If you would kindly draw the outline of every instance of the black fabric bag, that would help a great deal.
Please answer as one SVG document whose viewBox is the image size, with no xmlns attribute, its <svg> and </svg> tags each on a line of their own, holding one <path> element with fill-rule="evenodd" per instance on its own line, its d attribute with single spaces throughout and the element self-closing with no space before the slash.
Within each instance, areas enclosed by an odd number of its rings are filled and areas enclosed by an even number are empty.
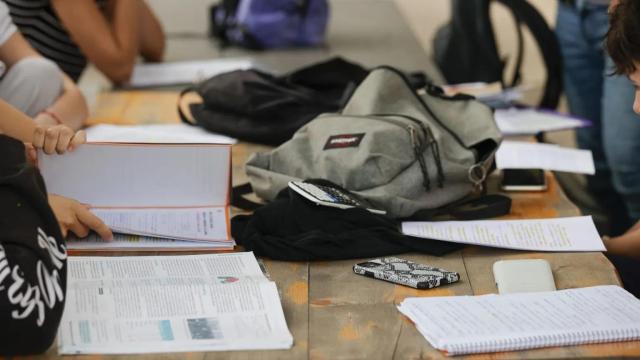
<svg viewBox="0 0 640 360">
<path fill-rule="evenodd" d="M 435 60 L 448 83 L 483 82 L 501 82 L 504 87 L 512 87 L 520 83 L 521 77 L 521 68 L 524 51 L 524 44 L 521 26 L 525 25 L 531 32 L 542 54 L 547 72 L 544 94 L 539 104 L 540 107 L 553 109 L 557 107 L 562 90 L 562 58 L 557 40 L 554 33 L 537 10 L 525 0 L 496 0 L 511 11 L 515 20 L 518 39 L 518 50 L 516 56 L 514 74 L 510 81 L 506 81 L 505 68 L 506 61 L 500 58 L 492 26 L 489 9 L 493 0 L 452 0 L 452 20 L 438 31 L 434 40 Z"/>
<path fill-rule="evenodd" d="M 203 103 L 191 104 L 190 109 L 194 120 L 189 119 L 178 106 L 181 119 L 186 123 L 200 126 L 210 131 L 250 142 L 276 146 L 290 139 L 294 132 L 321 113 L 336 112 L 342 108 L 355 88 L 364 80 L 370 71 L 360 66 L 340 58 L 334 58 L 324 62 L 314 64 L 283 76 L 276 76 L 256 70 L 239 70 L 215 76 L 199 84 L 194 88 L 187 88 L 182 94 L 195 90 L 203 99 Z M 418 73 L 411 76 L 413 86 L 417 88 L 426 86 L 426 77 L 422 74 Z"/>
<path fill-rule="evenodd" d="M 0 134 L 0 153 L 2 157 L 0 164 L 0 356 L 22 355 L 44 353 L 54 341 L 63 311 L 66 291 L 66 249 L 58 223 L 48 203 L 44 182 L 37 169 L 26 164 L 25 157 L 25 146 L 21 142 Z"/>
<path fill-rule="evenodd" d="M 463 247 L 464 245 L 442 241 L 417 238 L 406 236 L 399 231 L 400 223 L 386 216 L 374 214 L 361 208 L 339 209 L 316 205 L 288 188 L 280 192 L 276 199 L 268 204 L 259 208 L 251 215 L 237 215 L 232 220 L 232 234 L 235 240 L 247 250 L 255 252 L 259 256 L 265 256 L 276 260 L 299 261 L 348 259 L 383 256 L 409 252 L 418 252 L 441 256 Z M 327 180 L 306 180 L 321 185 L 341 188 Z M 463 218 L 468 217 L 461 211 L 456 214 Z"/>
</svg>

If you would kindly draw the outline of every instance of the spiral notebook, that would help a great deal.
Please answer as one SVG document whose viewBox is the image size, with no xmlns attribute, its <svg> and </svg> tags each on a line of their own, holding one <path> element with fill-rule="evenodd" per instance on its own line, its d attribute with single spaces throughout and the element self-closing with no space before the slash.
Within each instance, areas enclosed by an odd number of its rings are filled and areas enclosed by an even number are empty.
<svg viewBox="0 0 640 360">
<path fill-rule="evenodd" d="M 640 301 L 621 287 L 610 285 L 548 292 L 494 295 L 418 298 L 407 298 L 397 308 L 414 322 L 420 332 L 432 346 L 451 355 L 520 350 L 547 347 L 636 340 L 640 339 Z"/>
</svg>

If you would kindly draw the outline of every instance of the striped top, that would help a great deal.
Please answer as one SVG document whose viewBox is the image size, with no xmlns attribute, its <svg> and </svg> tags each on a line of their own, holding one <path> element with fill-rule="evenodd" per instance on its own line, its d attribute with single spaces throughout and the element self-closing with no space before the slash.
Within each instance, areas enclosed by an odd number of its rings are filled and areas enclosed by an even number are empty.
<svg viewBox="0 0 640 360">
<path fill-rule="evenodd" d="M 72 39 L 50 4 L 50 0 L 3 0 L 8 4 L 13 21 L 30 44 L 43 56 L 53 61 L 68 75 L 76 82 L 87 64 L 86 56 Z"/>
</svg>

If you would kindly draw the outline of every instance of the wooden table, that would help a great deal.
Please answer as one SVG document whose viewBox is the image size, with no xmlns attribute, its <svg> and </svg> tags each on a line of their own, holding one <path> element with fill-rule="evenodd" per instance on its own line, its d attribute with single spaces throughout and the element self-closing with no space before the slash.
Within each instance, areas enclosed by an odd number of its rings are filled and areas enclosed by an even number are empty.
<svg viewBox="0 0 640 360">
<path fill-rule="evenodd" d="M 469 247 L 442 257 L 405 253 L 405 258 L 459 272 L 462 278 L 459 283 L 430 290 L 416 290 L 352 274 L 351 266 L 360 260 L 305 262 L 286 262 L 263 259 L 269 275 L 278 285 L 287 322 L 294 338 L 294 348 L 284 351 L 231 352 L 175 354 L 161 354 L 163 359 L 379 359 L 433 359 L 444 358 L 443 354 L 431 347 L 418 332 L 413 324 L 396 309 L 396 305 L 408 296 L 438 296 L 484 294 L 496 292 L 491 269 L 493 262 L 502 259 L 543 258 L 551 263 L 557 287 L 561 289 L 619 283 L 615 270 L 607 259 L 600 253 L 538 253 L 474 247 Z M 176 122 L 175 105 L 177 98 L 176 93 L 122 92 L 102 94 L 94 114 L 102 116 L 99 121 L 115 123 L 133 123 L 138 115 L 144 113 L 157 122 Z M 569 202 L 551 175 L 548 175 L 549 188 L 545 193 L 510 193 L 513 200 L 512 212 L 507 218 L 546 218 L 578 215 L 578 209 Z M 526 351 L 470 356 L 474 359 L 542 358 L 581 358 L 619 356 L 640 356 L 640 341 L 594 345 L 551 348 Z M 269 150 L 266 146 L 244 143 L 233 146 L 233 184 L 239 184 L 246 181 L 243 165 L 252 152 Z M 116 356 L 81 356 L 81 358 L 104 359 L 125 358 Z M 43 358 L 59 358 L 53 346 Z M 155 360 L 159 354 L 138 357 Z M 497 179 L 494 175 L 490 183 L 495 188 Z"/>
</svg>

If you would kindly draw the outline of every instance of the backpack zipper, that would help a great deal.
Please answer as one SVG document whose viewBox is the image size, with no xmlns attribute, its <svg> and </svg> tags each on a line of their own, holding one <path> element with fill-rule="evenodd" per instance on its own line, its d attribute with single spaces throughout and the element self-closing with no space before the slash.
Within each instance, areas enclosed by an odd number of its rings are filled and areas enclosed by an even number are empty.
<svg viewBox="0 0 640 360">
<path fill-rule="evenodd" d="M 431 187 L 428 168 L 424 159 L 424 153 L 426 146 L 430 146 L 437 169 L 438 186 L 442 189 L 443 185 L 444 177 L 437 144 L 430 130 L 419 120 L 406 116 L 395 114 L 373 114 L 369 115 L 345 115 L 348 116 L 382 121 L 400 127 L 408 131 L 412 148 L 414 152 L 414 156 L 420 166 L 423 177 L 423 186 L 426 191 L 430 191 Z M 416 132 L 416 128 L 408 124 L 405 126 L 386 118 L 386 117 L 397 116 L 411 121 L 419 125 L 426 143 L 421 142 L 419 137 Z"/>
<path fill-rule="evenodd" d="M 455 133 L 442 122 L 440 120 L 426 103 L 416 92 L 411 86 L 410 82 L 409 82 L 404 74 L 391 66 L 381 66 L 377 67 L 371 71 L 378 69 L 385 69 L 391 71 L 400 77 L 413 95 L 417 99 L 427 112 L 435 121 L 435 122 L 451 135 L 459 144 L 461 146 L 466 149 L 471 150 L 469 147 L 465 146 L 461 140 L 456 133 Z"/>
<path fill-rule="evenodd" d="M 402 114 L 386 114 L 373 114 L 370 116 L 380 116 L 385 117 L 394 116 L 403 118 L 411 121 L 417 124 L 421 129 L 427 146 L 429 146 L 431 150 L 433 159 L 437 169 L 437 177 L 438 185 L 441 189 L 443 187 L 445 178 L 439 151 L 439 146 L 430 128 L 424 124 L 424 122 L 416 118 Z M 420 161 L 421 167 L 424 167 L 423 172 L 427 172 L 426 164 L 422 155 L 420 155 L 418 161 Z M 420 154 L 424 154 L 424 147 L 422 147 Z M 430 182 L 427 178 L 427 184 Z M 430 187 L 428 184 L 426 188 Z"/>
</svg>

